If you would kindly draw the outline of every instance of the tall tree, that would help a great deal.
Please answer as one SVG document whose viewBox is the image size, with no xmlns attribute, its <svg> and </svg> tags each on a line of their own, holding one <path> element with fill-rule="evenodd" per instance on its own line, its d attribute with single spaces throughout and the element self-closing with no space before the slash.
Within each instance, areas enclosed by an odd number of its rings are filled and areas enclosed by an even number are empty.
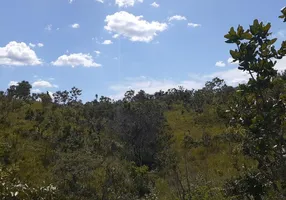
<svg viewBox="0 0 286 200">
<path fill-rule="evenodd" d="M 7 90 L 8 96 L 15 98 L 20 99 L 26 100 L 30 98 L 30 91 L 32 87 L 30 83 L 27 81 L 21 81 L 23 82 L 19 82 L 17 85 L 13 85 L 8 89 Z"/>
</svg>

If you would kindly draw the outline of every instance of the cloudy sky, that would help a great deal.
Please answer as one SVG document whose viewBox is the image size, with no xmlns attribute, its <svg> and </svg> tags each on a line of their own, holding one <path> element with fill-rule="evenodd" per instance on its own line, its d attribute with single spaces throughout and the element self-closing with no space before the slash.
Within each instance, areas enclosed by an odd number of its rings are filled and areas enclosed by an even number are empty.
<svg viewBox="0 0 286 200">
<path fill-rule="evenodd" d="M 129 89 L 137 90 L 142 89 L 150 93 L 179 86 L 187 88 L 199 88 L 207 81 L 217 76 L 226 80 L 228 84 L 233 85 L 246 79 L 246 75 L 238 71 L 229 58 L 229 50 L 233 47 L 224 43 L 224 36 L 231 26 L 243 25 L 248 26 L 255 18 L 268 22 L 272 22 L 272 30 L 279 42 L 286 38 L 286 25 L 277 18 L 280 10 L 286 3 L 281 0 L 274 1 L 246 0 L 140 0 L 2 0 L 0 4 L 0 24 L 1 28 L 0 39 L 0 90 L 4 90 L 11 84 L 15 84 L 19 81 L 26 80 L 32 84 L 34 92 L 52 92 L 68 89 L 75 86 L 83 90 L 83 100 L 92 100 L 96 94 L 119 98 Z M 285 61 L 281 61 L 277 67 L 283 70 Z"/>
</svg>

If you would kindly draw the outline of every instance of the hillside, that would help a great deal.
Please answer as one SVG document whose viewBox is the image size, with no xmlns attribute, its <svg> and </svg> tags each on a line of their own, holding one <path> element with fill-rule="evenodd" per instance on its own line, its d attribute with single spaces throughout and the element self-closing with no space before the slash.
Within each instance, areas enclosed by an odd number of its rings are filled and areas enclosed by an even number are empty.
<svg viewBox="0 0 286 200">
<path fill-rule="evenodd" d="M 136 200 L 195 200 L 252 199 L 256 200 L 271 199 L 286 199 L 286 154 L 285 150 L 286 140 L 286 73 L 275 70 L 276 60 L 282 59 L 286 54 L 286 41 L 276 50 L 274 46 L 276 39 L 270 38 L 270 25 L 255 20 L 248 30 L 239 25 L 236 31 L 233 27 L 225 37 L 228 43 L 236 44 L 237 48 L 230 52 L 239 69 L 249 74 L 249 81 L 235 87 L 229 86 L 221 79 L 215 78 L 205 83 L 203 88 L 196 90 L 189 90 L 182 87 L 157 92 L 153 94 L 147 94 L 142 90 L 136 93 L 132 90 L 126 92 L 123 99 L 116 101 L 104 96 L 98 97 L 91 101 L 83 103 L 80 98 L 82 91 L 75 87 L 68 91 L 58 91 L 52 96 L 48 93 L 31 93 L 31 85 L 27 80 L 11 86 L 5 91 L 0 92 L 0 198 L 7 200 L 29 199 Z M 286 19 L 286 7 L 281 17 Z"/>
</svg>

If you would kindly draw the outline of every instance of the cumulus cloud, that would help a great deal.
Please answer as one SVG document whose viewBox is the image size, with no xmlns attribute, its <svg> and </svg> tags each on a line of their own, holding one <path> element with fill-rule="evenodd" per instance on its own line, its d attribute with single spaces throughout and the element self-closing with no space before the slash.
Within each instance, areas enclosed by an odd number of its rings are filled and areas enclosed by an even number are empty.
<svg viewBox="0 0 286 200">
<path fill-rule="evenodd" d="M 188 26 L 195 28 L 197 27 L 201 27 L 201 24 L 194 23 L 190 22 L 189 24 L 188 22 Z"/>
<path fill-rule="evenodd" d="M 41 80 L 37 80 L 39 81 L 36 81 L 33 83 L 32 84 L 33 87 L 40 88 L 57 88 L 58 86 L 51 83 L 47 81 Z"/>
<path fill-rule="evenodd" d="M 216 62 L 215 66 L 220 67 L 225 67 L 226 65 L 223 61 L 219 61 L 217 62 Z"/>
<path fill-rule="evenodd" d="M 111 37 L 115 39 L 119 37 L 121 35 L 117 34 L 115 34 Z"/>
<path fill-rule="evenodd" d="M 102 44 L 107 45 L 113 44 L 114 43 L 110 40 L 104 40 L 102 43 Z"/>
<path fill-rule="evenodd" d="M 95 1 L 100 3 L 104 3 L 104 1 L 102 0 L 95 0 Z"/>
<path fill-rule="evenodd" d="M 44 44 L 42 43 L 38 43 L 37 46 L 40 47 L 44 47 Z"/>
<path fill-rule="evenodd" d="M 9 43 L 4 47 L 0 47 L 0 65 L 20 66 L 24 66 L 29 65 L 33 66 L 42 64 L 41 60 L 37 57 L 36 53 L 25 43 L 21 42 L 19 43 L 15 41 L 12 41 Z"/>
<path fill-rule="evenodd" d="M 71 28 L 76 29 L 80 28 L 80 25 L 77 23 L 73 23 L 75 24 L 70 25 Z"/>
<path fill-rule="evenodd" d="M 141 3 L 144 1 L 142 0 L 115 0 L 115 4 L 119 6 L 120 7 L 132 7 L 136 4 L 135 3 L 139 2 L 137 3 Z"/>
<path fill-rule="evenodd" d="M 31 92 L 34 93 L 41 93 L 41 90 L 37 88 L 38 89 L 32 89 Z"/>
<path fill-rule="evenodd" d="M 175 15 L 171 17 L 169 17 L 168 21 L 169 19 L 169 22 L 176 20 L 177 21 L 187 20 L 188 19 L 184 16 L 179 15 Z"/>
<path fill-rule="evenodd" d="M 166 23 L 162 23 L 155 21 L 153 21 L 149 22 L 143 19 L 143 16 L 135 16 L 125 11 L 120 11 L 106 17 L 105 22 L 107 23 L 105 27 L 104 28 L 108 31 L 113 32 L 116 34 L 118 34 L 128 38 L 132 41 L 147 42 L 148 42 L 152 41 L 157 34 L 166 30 L 168 26 Z"/>
<path fill-rule="evenodd" d="M 153 7 L 158 8 L 160 5 L 158 3 L 154 2 L 151 4 L 149 4 Z"/>
<path fill-rule="evenodd" d="M 8 87 L 13 86 L 17 86 L 18 85 L 18 81 L 10 81 L 8 85 Z"/>
<path fill-rule="evenodd" d="M 65 55 L 60 56 L 56 61 L 52 62 L 52 65 L 57 66 L 70 66 L 74 67 L 78 66 L 89 67 L 99 67 L 102 65 L 95 62 L 90 54 L 76 53 L 75 54 Z"/>
<path fill-rule="evenodd" d="M 74 1 L 75 0 L 69 0 L 69 2 L 71 5 Z"/>
<path fill-rule="evenodd" d="M 206 80 L 210 80 L 213 78 L 218 77 L 224 80 L 227 84 L 232 86 L 236 86 L 240 83 L 245 83 L 250 78 L 249 74 L 240 70 L 236 68 L 231 69 L 227 70 L 226 70 L 213 73 L 208 75 L 204 75 L 203 78 L 203 80 L 208 81 Z"/>
</svg>

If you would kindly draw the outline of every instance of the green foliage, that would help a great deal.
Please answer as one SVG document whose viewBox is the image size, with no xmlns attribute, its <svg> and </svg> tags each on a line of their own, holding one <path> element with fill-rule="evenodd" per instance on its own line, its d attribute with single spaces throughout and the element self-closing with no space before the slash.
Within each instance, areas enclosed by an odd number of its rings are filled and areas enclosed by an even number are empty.
<svg viewBox="0 0 286 200">
<path fill-rule="evenodd" d="M 4 200 L 21 200 L 40 199 L 38 200 L 51 199 L 49 200 L 58 199 L 59 197 L 58 192 L 56 187 L 52 185 L 40 186 L 31 186 L 27 184 L 20 181 L 15 175 L 15 170 L 17 170 L 13 168 L 3 169 L 5 168 L 0 168 L 0 198 Z"/>
<path fill-rule="evenodd" d="M 241 25 L 236 29 L 232 28 L 225 36 L 227 43 L 236 44 L 236 49 L 230 51 L 233 61 L 239 63 L 239 69 L 249 74 L 249 81 L 234 88 L 226 85 L 224 81 L 218 78 L 208 81 L 200 90 L 188 90 L 181 87 L 157 92 L 151 95 L 142 90 L 137 93 L 132 90 L 127 92 L 122 100 L 114 101 L 107 97 L 96 97 L 93 101 L 84 103 L 80 100 L 81 90 L 75 87 L 68 91 L 58 91 L 51 97 L 48 93 L 30 94 L 31 85 L 26 80 L 0 93 L 0 199 L 77 199 L 90 200 L 177 200 L 270 199 L 285 199 L 286 193 L 286 145 L 286 106 L 286 72 L 279 74 L 274 68 L 277 61 L 286 55 L 286 42 L 282 42 L 281 47 L 275 49 L 276 39 L 271 37 L 271 25 L 254 20 L 253 24 L 246 31 Z M 284 8 L 280 17 L 285 21 L 286 9 Z"/>
<path fill-rule="evenodd" d="M 208 157 L 209 148 L 219 148 L 214 145 L 212 137 L 220 134 L 225 127 L 221 122 L 216 112 L 216 106 L 226 97 L 224 82 L 218 78 L 206 83 L 206 87 L 200 91 L 189 91 L 182 88 L 170 90 L 158 96 L 146 94 L 143 90 L 136 94 L 131 91 L 127 92 L 124 100 L 115 102 L 105 96 L 83 104 L 79 98 L 81 91 L 74 87 L 70 92 L 65 91 L 56 93 L 53 101 L 49 95 L 44 93 L 37 95 L 33 94 L 25 99 L 3 93 L 0 100 L 1 113 L 0 150 L 1 164 L 5 169 L 17 164 L 18 170 L 13 176 L 22 183 L 28 184 L 30 188 L 37 188 L 40 184 L 45 188 L 51 185 L 57 189 L 55 195 L 61 199 L 120 199 L 124 200 L 145 199 L 173 199 L 180 198 L 177 188 L 179 181 L 184 184 L 184 198 L 203 195 L 199 187 L 203 188 L 206 182 L 194 175 L 202 165 L 209 162 Z M 194 159 L 191 155 L 193 151 L 189 145 L 183 146 L 184 141 L 187 145 L 190 140 L 185 140 L 186 133 L 192 133 L 196 137 L 198 152 L 195 148 L 196 158 L 205 159 L 201 166 L 197 161 L 194 167 L 187 167 L 192 171 L 192 175 L 181 171 L 186 169 L 186 165 Z M 51 193 L 44 194 L 35 189 L 31 189 L 34 194 L 44 198 Z M 14 195 L 16 191 L 12 187 L 4 193 Z M 197 187 L 191 187 L 187 189 L 190 182 L 199 183 Z M 203 97 L 203 104 L 197 105 L 200 97 Z M 215 184 L 207 186 L 211 192 Z M 200 106 L 202 113 L 195 110 Z M 179 157 L 188 154 L 183 160 Z M 17 196 L 21 197 L 22 193 L 18 192 Z"/>
<path fill-rule="evenodd" d="M 285 23 L 286 21 L 286 7 L 283 7 L 281 10 L 282 15 L 281 15 L 278 17 L 284 20 Z"/>
<path fill-rule="evenodd" d="M 30 98 L 30 89 L 33 87 L 28 83 L 30 82 L 25 81 L 21 81 L 23 82 L 20 82 L 16 85 L 14 85 L 10 86 L 10 87 L 7 91 L 9 97 L 14 98 L 26 100 Z"/>
<path fill-rule="evenodd" d="M 228 195 L 258 199 L 262 199 L 269 191 L 273 190 L 285 199 L 285 188 L 284 190 L 285 181 L 283 169 L 285 169 L 286 165 L 285 153 L 286 143 L 284 128 L 285 120 L 284 116 L 286 111 L 284 97 L 285 89 L 277 77 L 277 72 L 274 68 L 277 59 L 282 59 L 285 55 L 285 43 L 283 42 L 280 50 L 275 49 L 274 44 L 277 39 L 269 39 L 271 25 L 254 20 L 253 24 L 246 32 L 240 25 L 235 32 L 233 27 L 225 37 L 228 43 L 236 43 L 237 49 L 229 51 L 234 60 L 239 62 L 239 69 L 248 72 L 250 76 L 248 83 L 239 86 L 235 100 L 235 104 L 231 106 L 229 110 L 233 126 L 241 126 L 245 132 L 243 139 L 243 153 L 248 156 L 257 161 L 256 169 L 242 175 L 232 182 L 229 182 L 226 186 L 228 191 Z M 274 88 L 279 91 L 275 91 L 276 95 L 272 95 Z M 280 85 L 278 90 L 277 84 Z"/>
</svg>

